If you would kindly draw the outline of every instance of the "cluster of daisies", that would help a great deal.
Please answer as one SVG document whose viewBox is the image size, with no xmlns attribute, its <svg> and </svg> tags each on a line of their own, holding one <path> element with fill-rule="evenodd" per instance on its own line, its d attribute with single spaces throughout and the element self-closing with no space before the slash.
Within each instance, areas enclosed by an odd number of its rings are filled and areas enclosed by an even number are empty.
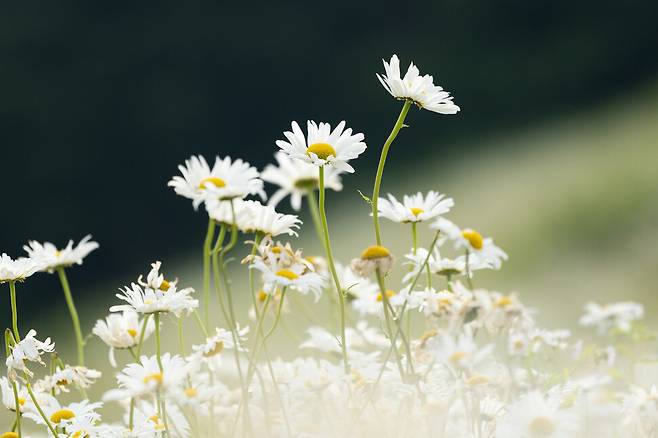
<svg viewBox="0 0 658 438">
<path fill-rule="evenodd" d="M 89 237 L 60 249 L 50 243 L 28 242 L 25 257 L 14 259 L 3 253 L 0 259 L 0 282 L 9 285 L 12 325 L 5 330 L 6 374 L 0 380 L 2 400 L 11 420 L 0 432 L 0 438 L 48 436 L 62 438 L 125 437 L 318 437 L 413 436 L 496 438 L 597 437 L 658 437 L 658 361 L 655 356 L 655 333 L 643 324 L 644 308 L 636 302 L 587 303 L 580 323 L 589 334 L 578 340 L 567 330 L 539 326 L 535 311 L 525 306 L 516 294 L 491 291 L 475 285 L 480 270 L 499 270 L 508 254 L 474 228 L 462 228 L 445 217 L 455 205 L 453 199 L 439 192 L 379 197 L 386 157 L 413 106 L 446 115 L 460 111 L 446 92 L 412 63 L 402 77 L 398 57 L 393 55 L 379 79 L 388 92 L 403 103 L 399 116 L 382 149 L 371 198 L 364 195 L 373 223 L 373 244 L 342 263 L 334 258 L 325 206 L 326 190 L 341 191 L 343 174 L 354 172 L 353 161 L 366 150 L 365 138 L 342 122 L 335 126 L 309 121 L 305 130 L 295 121 L 276 143 L 275 161 L 261 172 L 242 159 L 190 157 L 168 185 L 207 215 L 208 225 L 203 243 L 201 288 L 198 292 L 166 274 L 159 261 L 116 294 L 116 302 L 90 331 L 80 323 L 66 272 L 99 246 Z M 77 350 L 76 360 L 58 355 L 50 338 L 40 341 L 35 330 L 20 330 L 16 287 L 37 272 L 57 273 L 70 314 Z M 106 345 L 115 383 L 93 402 L 86 393 L 102 374 L 85 366 L 85 344 L 99 341 Z M 293 212 L 306 208 L 325 252 L 307 257 L 293 244 L 302 224 L 298 215 L 279 212 L 279 203 L 289 196 Z M 408 252 L 396 256 L 385 244 L 379 220 L 393 221 L 409 239 Z M 229 265 L 241 247 L 248 251 L 238 267 Z M 245 279 L 239 291 L 231 280 L 240 270 Z M 264 189 L 266 182 L 278 188 L 269 198 Z M 236 305 L 239 297 L 249 296 L 248 308 Z M 272 342 L 277 333 L 288 349 Z"/>
</svg>

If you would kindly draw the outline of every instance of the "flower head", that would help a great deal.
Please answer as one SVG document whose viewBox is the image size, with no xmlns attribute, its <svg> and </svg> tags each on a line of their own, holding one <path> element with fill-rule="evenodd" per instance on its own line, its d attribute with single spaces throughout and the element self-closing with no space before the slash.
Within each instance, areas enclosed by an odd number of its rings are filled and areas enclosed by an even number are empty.
<svg viewBox="0 0 658 438">
<path fill-rule="evenodd" d="M 41 261 L 30 258 L 19 258 L 14 260 L 3 252 L 0 258 L 0 283 L 22 281 L 36 272 L 42 269 L 43 265 Z"/>
<path fill-rule="evenodd" d="M 182 176 L 175 176 L 167 184 L 172 187 L 177 194 L 193 200 L 193 205 L 195 209 L 205 200 L 210 198 L 219 199 L 225 199 L 242 198 L 250 194 L 258 194 L 264 199 L 263 183 L 256 168 L 240 159 L 233 161 L 228 157 L 221 159 L 217 156 L 211 170 L 204 157 L 199 155 L 186 160 L 184 165 L 178 166 Z"/>
<path fill-rule="evenodd" d="M 91 235 L 86 235 L 74 248 L 74 241 L 70 240 L 65 248 L 59 249 L 53 244 L 49 242 L 40 243 L 36 241 L 30 241 L 23 248 L 28 254 L 30 258 L 39 261 L 42 265 L 41 270 L 51 273 L 60 267 L 68 267 L 76 264 L 81 265 L 85 257 L 90 253 L 99 247 L 98 243 L 91 240 Z"/>
<path fill-rule="evenodd" d="M 362 253 L 360 257 L 352 260 L 351 265 L 352 270 L 360 276 L 363 277 L 367 277 L 377 270 L 383 275 L 386 275 L 392 268 L 395 260 L 393 256 L 387 248 L 379 245 L 374 245 L 365 249 Z"/>
<path fill-rule="evenodd" d="M 403 78 L 401 77 L 400 68 L 400 61 L 395 53 L 391 58 L 390 63 L 383 61 L 385 71 L 385 75 L 376 75 L 386 90 L 394 97 L 398 99 L 411 101 L 418 106 L 437 113 L 446 114 L 455 114 L 461 109 L 454 104 L 449 92 L 445 91 L 440 86 L 434 85 L 432 75 L 426 75 L 421 76 L 417 67 L 412 62 Z"/>
<path fill-rule="evenodd" d="M 58 394 L 62 392 L 69 392 L 72 384 L 79 388 L 87 388 L 92 385 L 95 381 L 101 377 L 101 372 L 81 366 L 72 366 L 66 365 L 64 368 L 58 369 L 52 374 L 46 376 L 35 383 L 35 388 L 44 393 L 51 392 Z"/>
<path fill-rule="evenodd" d="M 585 305 L 585 314 L 580 318 L 579 323 L 584 326 L 595 326 L 600 334 L 608 333 L 611 329 L 615 329 L 623 333 L 630 332 L 633 322 L 642 319 L 644 315 L 644 309 L 641 304 L 633 302 L 623 302 L 611 303 L 603 305 L 594 302 L 590 302 Z"/>
<path fill-rule="evenodd" d="M 443 214 L 447 213 L 454 204 L 453 198 L 446 198 L 444 195 L 434 191 L 429 191 L 426 196 L 419 192 L 413 195 L 404 195 L 402 202 L 398 201 L 393 195 L 389 194 L 388 199 L 380 198 L 378 202 L 379 215 L 394 222 L 403 223 L 411 223 L 424 222 Z"/>
<path fill-rule="evenodd" d="M 137 345 L 140 339 L 146 339 L 153 333 L 155 326 L 151 318 L 147 323 L 144 333 L 142 335 L 143 320 L 140 320 L 138 314 L 133 310 L 127 309 L 120 313 L 113 313 L 109 315 L 103 320 L 98 320 L 93 329 L 93 334 L 99 337 L 104 343 L 110 347 L 109 354 L 109 361 L 112 366 L 116 366 L 116 362 L 114 356 L 114 349 L 124 349 L 131 348 Z"/>
<path fill-rule="evenodd" d="M 26 362 L 34 362 L 45 365 L 41 358 L 42 354 L 54 351 L 54 343 L 51 342 L 49 337 L 43 342 L 36 339 L 36 331 L 32 328 L 24 338 L 17 343 L 13 348 L 10 355 L 6 360 L 6 365 L 9 370 L 10 374 L 15 376 L 18 372 L 24 372 L 31 376 L 33 375 L 28 368 Z"/>
<path fill-rule="evenodd" d="M 261 178 L 265 181 L 279 186 L 279 188 L 269 199 L 268 205 L 276 207 L 280 201 L 289 195 L 292 208 L 297 211 L 301 209 L 302 197 L 311 191 L 317 190 L 318 186 L 318 171 L 316 166 L 305 161 L 292 158 L 282 151 L 279 151 L 274 154 L 279 167 L 272 164 L 268 164 L 261 174 Z M 334 167 L 327 167 L 325 174 L 325 187 L 339 192 L 343 187 L 341 182 L 340 171 Z"/>
<path fill-rule="evenodd" d="M 330 124 L 321 122 L 318 126 L 314 121 L 308 121 L 306 137 L 297 122 L 292 122 L 292 131 L 283 132 L 287 140 L 279 140 L 275 143 L 290 157 L 301 160 L 319 167 L 324 166 L 334 167 L 342 171 L 353 173 L 354 169 L 346 162 L 357 157 L 366 150 L 363 133 L 353 134 L 351 128 L 345 129 L 345 122 L 341 121 L 332 131 Z"/>
<path fill-rule="evenodd" d="M 160 370 L 157 357 L 153 356 L 149 357 L 145 356 L 140 357 L 139 363 L 135 363 L 129 364 L 117 375 L 117 379 L 120 389 L 111 391 L 105 394 L 104 400 L 120 400 L 132 397 L 141 397 L 158 392 L 165 393 L 178 387 L 183 385 L 188 372 L 185 361 L 179 356 L 166 353 L 161 356 L 162 370 Z"/>
</svg>

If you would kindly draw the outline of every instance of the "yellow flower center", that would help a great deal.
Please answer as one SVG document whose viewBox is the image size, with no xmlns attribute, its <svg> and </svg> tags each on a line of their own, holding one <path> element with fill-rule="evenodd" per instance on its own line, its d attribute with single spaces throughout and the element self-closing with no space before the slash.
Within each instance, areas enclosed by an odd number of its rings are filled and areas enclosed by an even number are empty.
<svg viewBox="0 0 658 438">
<path fill-rule="evenodd" d="M 171 284 L 169 281 L 165 280 L 163 280 L 159 288 L 161 291 L 166 292 L 170 289 L 171 285 Z"/>
<path fill-rule="evenodd" d="M 462 351 L 457 351 L 449 356 L 448 358 L 451 362 L 456 363 L 460 361 L 467 356 L 467 353 Z"/>
<path fill-rule="evenodd" d="M 271 251 L 274 254 L 280 254 L 282 251 L 281 247 L 277 246 L 276 246 L 272 248 Z"/>
<path fill-rule="evenodd" d="M 154 374 L 147 375 L 143 380 L 144 383 L 155 382 L 159 385 L 163 383 L 163 377 L 162 373 L 152 373 Z"/>
<path fill-rule="evenodd" d="M 17 438 L 20 436 L 15 432 L 13 432 L 9 431 L 11 432 L 6 432 L 1 435 L 0 434 L 0 438 Z"/>
<path fill-rule="evenodd" d="M 18 401 L 19 405 L 22 406 L 25 404 L 26 400 L 24 398 L 20 397 L 19 396 Z"/>
<path fill-rule="evenodd" d="M 367 248 L 362 252 L 361 257 L 363 259 L 370 260 L 374 259 L 390 257 L 391 256 L 390 251 L 386 248 L 382 246 L 374 245 Z"/>
<path fill-rule="evenodd" d="M 197 396 L 198 394 L 198 392 L 196 388 L 190 387 L 186 389 L 185 390 L 185 394 L 188 398 L 192 398 Z"/>
<path fill-rule="evenodd" d="M 277 272 L 276 271 L 276 275 L 290 280 L 294 280 L 300 277 L 295 273 L 290 270 L 286 269 L 284 269 Z"/>
<path fill-rule="evenodd" d="M 509 296 L 502 296 L 493 304 L 497 307 L 506 307 L 512 304 L 513 302 L 511 297 Z"/>
<path fill-rule="evenodd" d="M 78 430 L 80 431 L 77 431 L 71 435 L 71 438 L 88 438 L 89 436 L 88 432 L 87 432 L 83 430 Z"/>
<path fill-rule="evenodd" d="M 555 430 L 555 426 L 550 418 L 542 416 L 534 418 L 529 425 L 529 429 L 533 436 L 540 437 L 548 437 L 552 435 Z"/>
<path fill-rule="evenodd" d="M 211 357 L 221 353 L 224 347 L 224 343 L 221 340 L 216 342 L 213 348 L 207 352 L 203 353 L 204 357 Z"/>
<path fill-rule="evenodd" d="M 308 147 L 306 152 L 309 156 L 312 152 L 319 158 L 325 160 L 330 156 L 336 156 L 336 152 L 334 148 L 330 144 L 324 143 L 314 143 Z"/>
<path fill-rule="evenodd" d="M 258 293 L 258 298 L 259 302 L 264 302 L 267 298 L 268 294 L 264 291 L 261 289 Z"/>
<path fill-rule="evenodd" d="M 462 235 L 470 244 L 473 248 L 479 250 L 483 248 L 483 238 L 481 234 L 474 230 L 469 229 L 462 231 Z"/>
<path fill-rule="evenodd" d="M 389 298 L 393 297 L 395 294 L 395 292 L 394 291 L 389 289 L 389 290 L 386 291 L 386 297 Z M 383 299 L 381 292 L 377 294 L 376 299 L 380 303 Z"/>
<path fill-rule="evenodd" d="M 75 417 L 75 413 L 72 411 L 68 409 L 62 409 L 55 412 L 51 415 L 50 420 L 53 423 L 58 424 L 63 420 L 67 420 L 71 419 Z"/>
<path fill-rule="evenodd" d="M 484 375 L 477 374 L 467 379 L 467 384 L 473 386 L 489 383 L 490 381 L 489 377 L 488 377 Z"/>
<path fill-rule="evenodd" d="M 414 207 L 413 206 L 410 210 L 414 216 L 417 216 L 424 212 L 424 210 L 420 208 Z"/>
<path fill-rule="evenodd" d="M 131 328 L 126 330 L 129 335 L 133 338 L 135 338 L 138 334 L 137 330 Z"/>
<path fill-rule="evenodd" d="M 202 180 L 199 185 L 199 189 L 205 189 L 207 183 L 209 184 L 213 184 L 216 188 L 221 188 L 226 186 L 226 184 L 224 180 L 218 177 L 207 177 Z"/>
</svg>

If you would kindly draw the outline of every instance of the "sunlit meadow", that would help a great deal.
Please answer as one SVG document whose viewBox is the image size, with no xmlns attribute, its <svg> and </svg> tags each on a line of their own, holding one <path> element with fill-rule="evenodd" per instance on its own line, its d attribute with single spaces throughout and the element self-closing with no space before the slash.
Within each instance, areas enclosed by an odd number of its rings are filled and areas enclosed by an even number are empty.
<svg viewBox="0 0 658 438">
<path fill-rule="evenodd" d="M 51 436 L 64 437 L 363 437 L 658 437 L 658 394 L 655 365 L 648 353 L 656 334 L 644 324 L 645 308 L 638 302 L 589 302 L 574 323 L 582 327 L 582 337 L 566 329 L 538 325 L 543 310 L 526 307 L 519 294 L 486 289 L 481 273 L 503 269 L 509 255 L 483 232 L 492 216 L 474 214 L 461 225 L 452 222 L 460 203 L 440 187 L 422 192 L 407 186 L 408 193 L 379 193 L 387 172 L 401 172 L 386 158 L 397 137 L 417 110 L 435 112 L 437 117 L 459 117 L 460 110 L 450 94 L 412 64 L 403 73 L 395 54 L 377 77 L 387 92 L 401 103 L 400 113 L 381 125 L 394 122 L 381 153 L 372 189 L 342 213 L 339 224 L 329 224 L 326 199 L 350 184 L 351 174 L 359 170 L 359 157 L 367 148 L 367 137 L 348 123 L 292 122 L 275 141 L 272 164 L 260 171 L 238 158 L 193 156 L 186 159 L 168 185 L 198 213 L 208 217 L 205 241 L 198 242 L 200 279 L 176 278 L 159 260 L 145 261 L 144 272 L 135 274 L 133 283 L 121 286 L 110 309 L 96 309 L 99 317 L 89 337 L 81 327 L 68 274 L 100 247 L 90 236 L 64 247 L 31 241 L 25 245 L 26 257 L 1 256 L 0 281 L 6 285 L 11 302 L 12 326 L 5 329 L 6 375 L 0 382 L 3 404 L 11 421 L 0 432 L 0 438 Z M 56 340 L 23 326 L 16 296 L 24 282 L 39 271 L 51 275 L 61 286 L 70 315 L 73 345 L 56 345 Z M 86 366 L 85 346 L 104 343 L 110 377 Z M 370 243 L 350 259 L 338 260 L 332 253 L 366 229 Z M 298 233 L 314 236 L 322 253 L 304 254 L 298 244 Z M 284 206 L 311 218 L 304 224 L 298 215 L 278 213 Z M 403 239 L 406 251 L 393 253 Z M 268 195 L 264 182 L 278 188 Z M 203 285 L 195 291 L 188 284 Z M 101 394 L 91 401 L 87 394 Z"/>
</svg>

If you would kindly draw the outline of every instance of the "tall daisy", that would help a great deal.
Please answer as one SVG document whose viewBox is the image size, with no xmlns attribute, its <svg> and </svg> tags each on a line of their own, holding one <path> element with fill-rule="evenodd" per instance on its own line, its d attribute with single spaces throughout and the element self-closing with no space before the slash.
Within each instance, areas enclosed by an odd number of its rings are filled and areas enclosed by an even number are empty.
<svg viewBox="0 0 658 438">
<path fill-rule="evenodd" d="M 401 77 L 399 58 L 394 53 L 389 63 L 383 60 L 385 71 L 385 75 L 376 74 L 381 83 L 390 94 L 397 99 L 410 101 L 419 107 L 438 113 L 445 114 L 455 114 L 461 109 L 453 103 L 453 99 L 448 92 L 438 85 L 434 85 L 434 78 L 430 75 L 420 75 L 419 69 L 411 62 L 405 75 Z"/>
<path fill-rule="evenodd" d="M 292 122 L 292 131 L 287 131 L 283 133 L 287 140 L 277 140 L 276 144 L 287 154 L 291 157 L 301 160 L 319 167 L 326 166 L 350 173 L 354 172 L 353 167 L 346 162 L 357 157 L 366 150 L 366 145 L 363 141 L 365 137 L 362 133 L 354 134 L 351 128 L 344 129 L 346 124 L 343 120 L 332 130 L 330 124 L 322 122 L 318 124 L 313 121 L 307 121 L 307 132 L 306 136 L 297 122 Z"/>
<path fill-rule="evenodd" d="M 446 213 L 454 206 L 454 202 L 452 198 L 446 198 L 445 195 L 434 191 L 429 191 L 425 196 L 421 192 L 411 195 L 404 195 L 401 203 L 391 194 L 388 195 L 388 199 L 380 198 L 378 207 L 380 216 L 399 223 L 413 223 L 424 222 Z"/>
</svg>

